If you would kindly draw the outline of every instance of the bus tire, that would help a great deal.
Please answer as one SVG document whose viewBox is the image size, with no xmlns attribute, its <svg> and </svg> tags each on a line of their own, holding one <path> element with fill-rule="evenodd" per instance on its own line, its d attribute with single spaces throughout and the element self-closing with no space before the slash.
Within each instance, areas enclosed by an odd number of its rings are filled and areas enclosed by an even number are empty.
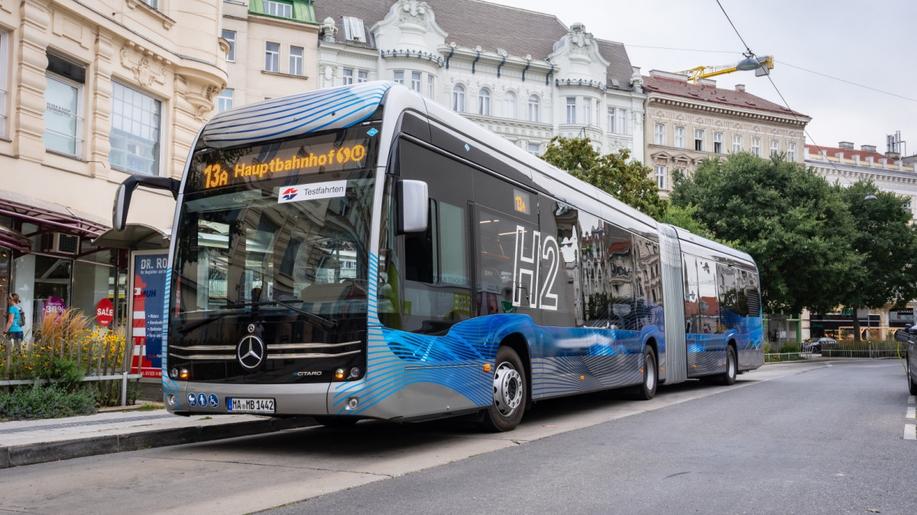
<svg viewBox="0 0 917 515">
<path fill-rule="evenodd" d="M 485 430 L 492 432 L 502 432 L 512 430 L 520 423 L 525 411 L 527 403 L 527 381 L 524 364 L 515 350 L 508 346 L 501 346 L 497 353 L 493 379 L 493 400 L 490 406 L 484 411 L 482 425 Z"/>
<path fill-rule="evenodd" d="M 908 382 L 909 392 L 912 395 L 917 395 L 917 384 L 912 377 L 913 372 L 910 368 L 910 358 L 907 354 L 905 357 L 906 373 L 906 377 Z"/>
<path fill-rule="evenodd" d="M 635 393 L 638 400 L 650 400 L 655 396 L 658 384 L 658 368 L 656 362 L 656 356 L 652 347 L 647 346 L 644 351 L 644 355 L 643 378 L 641 383 L 636 389 Z"/>
<path fill-rule="evenodd" d="M 718 376 L 716 376 L 718 382 L 723 385 L 731 385 L 736 382 L 737 368 L 737 361 L 736 352 L 734 346 L 728 344 L 727 349 L 727 362 L 726 371 Z"/>
<path fill-rule="evenodd" d="M 359 419 L 357 417 L 347 416 L 315 416 L 314 418 L 318 424 L 328 427 L 334 428 L 351 427 L 357 423 Z"/>
</svg>

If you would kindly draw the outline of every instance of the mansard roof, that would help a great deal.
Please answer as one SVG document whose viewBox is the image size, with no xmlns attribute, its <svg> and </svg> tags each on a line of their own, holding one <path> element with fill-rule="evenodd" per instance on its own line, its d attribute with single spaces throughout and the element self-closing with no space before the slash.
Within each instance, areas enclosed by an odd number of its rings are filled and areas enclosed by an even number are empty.
<svg viewBox="0 0 917 515">
<path fill-rule="evenodd" d="M 685 76 L 675 77 L 675 74 L 663 73 L 652 71 L 650 76 L 644 76 L 644 88 L 647 93 L 657 93 L 681 97 L 692 100 L 706 102 L 744 109 L 767 111 L 792 116 L 808 118 L 808 116 L 744 91 L 744 90 L 717 88 L 714 81 L 702 81 L 696 84 L 688 83 Z"/>
<path fill-rule="evenodd" d="M 484 51 L 495 52 L 498 48 L 506 50 L 511 56 L 522 57 L 530 55 L 535 59 L 546 59 L 553 51 L 554 44 L 569 32 L 568 27 L 553 15 L 477 0 L 424 0 L 432 8 L 437 24 L 448 33 L 446 42 L 469 48 L 481 46 Z M 320 21 L 330 16 L 340 25 L 342 15 L 363 19 L 367 30 L 385 17 L 396 0 L 315 0 L 316 19 Z M 631 65 L 624 44 L 597 39 L 601 55 L 611 63 L 608 69 L 607 84 L 611 87 L 614 79 L 621 89 L 630 89 Z"/>
</svg>

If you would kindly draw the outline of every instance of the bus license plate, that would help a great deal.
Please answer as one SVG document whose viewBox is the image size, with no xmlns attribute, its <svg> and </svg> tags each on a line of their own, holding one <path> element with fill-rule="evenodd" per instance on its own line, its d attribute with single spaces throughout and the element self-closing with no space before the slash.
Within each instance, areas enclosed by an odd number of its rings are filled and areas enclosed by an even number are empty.
<svg viewBox="0 0 917 515">
<path fill-rule="evenodd" d="M 230 412 L 248 413 L 271 414 L 275 414 L 275 400 L 266 398 L 229 398 L 228 408 Z"/>
</svg>

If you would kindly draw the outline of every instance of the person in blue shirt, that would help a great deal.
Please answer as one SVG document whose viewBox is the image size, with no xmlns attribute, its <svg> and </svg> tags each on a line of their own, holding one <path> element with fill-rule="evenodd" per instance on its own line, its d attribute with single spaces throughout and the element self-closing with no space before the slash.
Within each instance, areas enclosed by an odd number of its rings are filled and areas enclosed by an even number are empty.
<svg viewBox="0 0 917 515">
<path fill-rule="evenodd" d="M 9 304 L 7 320 L 5 328 L 5 332 L 8 336 L 13 344 L 22 343 L 24 330 L 22 322 L 24 318 L 21 306 L 20 307 L 21 299 L 17 293 L 11 293 L 9 296 Z"/>
</svg>

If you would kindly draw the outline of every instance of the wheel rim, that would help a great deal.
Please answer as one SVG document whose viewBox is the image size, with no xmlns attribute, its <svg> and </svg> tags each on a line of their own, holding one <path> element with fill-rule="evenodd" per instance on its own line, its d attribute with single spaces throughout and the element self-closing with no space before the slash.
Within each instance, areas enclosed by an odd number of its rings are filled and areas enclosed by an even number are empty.
<svg viewBox="0 0 917 515">
<path fill-rule="evenodd" d="M 733 352 L 729 352 L 728 357 L 728 371 L 729 377 L 734 377 L 735 375 L 735 361 L 734 354 Z"/>
<path fill-rule="evenodd" d="M 655 365 L 652 358 L 648 355 L 646 362 L 646 388 L 650 391 L 654 390 L 656 381 L 656 376 Z"/>
<path fill-rule="evenodd" d="M 501 415 L 508 418 L 513 415 L 522 402 L 524 393 L 524 387 L 522 377 L 512 364 L 507 362 L 503 362 L 496 368 L 493 379 L 494 397 L 494 404 L 498 411 Z"/>
</svg>

